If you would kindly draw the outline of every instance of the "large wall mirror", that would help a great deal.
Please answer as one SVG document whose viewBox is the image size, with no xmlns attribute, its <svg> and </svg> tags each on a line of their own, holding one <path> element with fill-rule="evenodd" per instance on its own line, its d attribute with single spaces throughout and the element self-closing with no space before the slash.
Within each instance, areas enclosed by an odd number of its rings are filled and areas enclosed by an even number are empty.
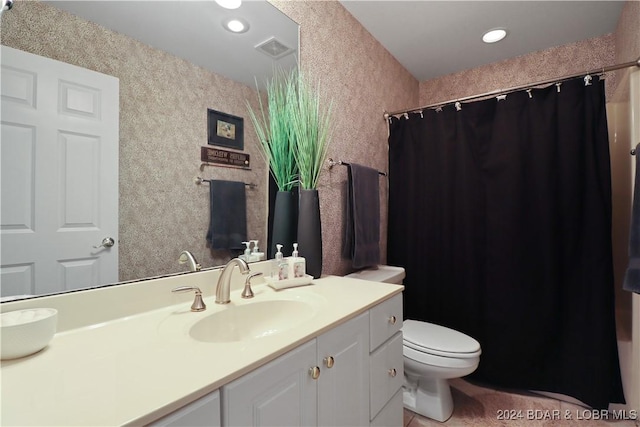
<svg viewBox="0 0 640 427">
<path fill-rule="evenodd" d="M 213 250 L 206 244 L 210 207 L 208 184 L 196 185 L 195 177 L 252 183 L 246 190 L 248 239 L 259 240 L 261 248 L 266 249 L 268 205 L 268 170 L 259 152 L 254 130 L 247 114 L 247 103 L 257 109 L 258 95 L 256 84 L 262 86 L 276 67 L 288 69 L 297 67 L 299 26 L 267 1 L 244 1 L 239 9 L 226 10 L 213 1 L 15 1 L 14 7 L 1 16 L 1 46 L 118 78 L 117 172 L 114 183 L 117 193 L 117 236 L 109 236 L 101 228 L 107 209 L 92 189 L 97 179 L 90 179 L 95 153 L 81 147 L 85 134 L 58 130 L 57 150 L 48 158 L 29 157 L 38 146 L 27 149 L 15 142 L 21 138 L 31 142 L 27 127 L 14 126 L 12 113 L 19 110 L 12 102 L 29 92 L 15 85 L 28 80 L 2 58 L 2 227 L 1 232 L 2 296 L 49 294 L 183 272 L 188 268 L 177 261 L 183 249 L 192 252 L 204 269 L 220 265 L 239 253 Z M 201 146 L 207 146 L 207 109 L 244 118 L 244 150 L 251 160 L 250 170 L 206 165 L 200 159 Z M 65 230 L 63 244 L 53 244 L 37 234 L 39 197 L 52 181 L 66 181 L 66 197 L 91 200 L 87 215 L 95 219 Z M 88 242 L 87 256 L 72 260 L 65 258 L 63 247 L 78 236 L 76 228 L 94 231 Z M 68 173 L 56 168 L 43 180 L 36 172 L 44 163 L 72 162 L 74 158 L 84 159 L 78 172 Z M 111 280 L 101 273 L 98 254 L 117 251 L 117 274 Z M 32 251 L 53 255 L 55 262 L 46 274 L 28 259 Z M 234 17 L 249 26 L 245 32 L 233 33 L 222 26 Z M 61 84 L 83 100 L 83 85 L 74 85 L 70 77 Z M 65 206 L 43 214 L 60 222 Z M 105 237 L 114 237 L 113 247 L 99 247 Z M 38 237 L 24 246 L 15 236 Z M 51 284 L 63 278 L 63 289 L 53 288 Z M 25 261 L 16 261 L 15 254 L 26 252 Z M 30 73 L 35 82 L 40 71 Z"/>
</svg>

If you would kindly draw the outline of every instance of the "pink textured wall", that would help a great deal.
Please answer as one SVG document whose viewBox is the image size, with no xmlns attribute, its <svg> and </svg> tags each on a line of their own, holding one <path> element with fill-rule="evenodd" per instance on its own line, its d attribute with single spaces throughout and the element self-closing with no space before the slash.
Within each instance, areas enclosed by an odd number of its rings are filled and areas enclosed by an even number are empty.
<svg viewBox="0 0 640 427">
<path fill-rule="evenodd" d="M 615 38 L 613 34 L 561 46 L 555 47 L 453 74 L 448 75 L 426 81 L 420 82 L 420 105 L 426 105 L 526 84 L 598 68 L 615 63 Z M 612 72 L 607 78 L 607 90 L 610 94 L 615 86 L 615 77 Z"/>
<path fill-rule="evenodd" d="M 615 36 L 615 58 L 617 63 L 622 63 L 636 61 L 640 58 L 640 0 L 633 0 L 626 2 L 617 25 Z M 628 75 L 634 68 L 628 68 L 616 72 L 616 79 L 619 84 L 610 99 L 615 102 L 623 102 L 629 100 L 629 80 Z"/>
<path fill-rule="evenodd" d="M 313 77 L 320 78 L 327 95 L 333 99 L 335 130 L 329 156 L 336 160 L 359 163 L 383 171 L 387 170 L 387 126 L 382 112 L 417 104 L 418 98 L 418 82 L 378 41 L 374 39 L 350 13 L 337 1 L 308 1 L 304 2 L 273 0 L 272 3 L 300 25 L 300 62 L 302 70 Z M 345 194 L 347 171 L 345 167 L 337 166 L 321 175 L 319 190 L 323 240 L 323 273 L 341 275 L 352 271 L 350 262 L 341 257 L 344 228 Z M 382 263 L 386 260 L 387 184 L 385 179 L 381 177 L 380 182 Z"/>
<path fill-rule="evenodd" d="M 617 62 L 636 61 L 640 56 L 640 1 L 636 0 L 631 0 L 626 2 L 617 25 L 615 36 L 615 56 Z"/>
</svg>

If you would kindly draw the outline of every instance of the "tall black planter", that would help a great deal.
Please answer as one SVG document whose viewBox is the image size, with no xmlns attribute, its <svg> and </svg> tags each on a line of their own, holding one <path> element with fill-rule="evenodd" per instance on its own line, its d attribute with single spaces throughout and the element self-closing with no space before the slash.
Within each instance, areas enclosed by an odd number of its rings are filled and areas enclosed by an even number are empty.
<svg viewBox="0 0 640 427">
<path fill-rule="evenodd" d="M 273 222 L 272 233 L 270 237 L 271 244 L 267 251 L 269 259 L 273 259 L 276 251 L 275 244 L 283 244 L 282 252 L 284 256 L 290 256 L 293 249 L 293 244 L 296 240 L 297 221 L 298 217 L 296 198 L 294 193 L 290 191 L 278 191 L 276 195 L 273 216 Z"/>
<path fill-rule="evenodd" d="M 319 278 L 322 272 L 322 241 L 318 190 L 307 190 L 299 189 L 298 231 L 297 236 L 300 256 L 306 258 L 306 273 L 313 276 L 315 278 Z"/>
</svg>

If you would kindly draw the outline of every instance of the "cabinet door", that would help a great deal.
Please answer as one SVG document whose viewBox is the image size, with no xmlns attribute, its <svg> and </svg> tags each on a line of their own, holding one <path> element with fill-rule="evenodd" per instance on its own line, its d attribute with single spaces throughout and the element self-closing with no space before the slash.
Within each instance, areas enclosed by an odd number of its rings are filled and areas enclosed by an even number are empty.
<svg viewBox="0 0 640 427">
<path fill-rule="evenodd" d="M 401 329 L 403 316 L 402 293 L 397 295 L 381 303 L 370 310 L 370 351 L 373 351 L 399 331 Z"/>
<path fill-rule="evenodd" d="M 370 363 L 371 365 L 370 381 L 371 389 L 370 399 L 371 419 L 373 419 L 402 386 L 404 380 L 402 334 L 401 332 L 397 332 L 391 339 L 379 347 L 375 352 L 371 353 Z"/>
<path fill-rule="evenodd" d="M 318 354 L 318 361 L 321 365 L 321 374 L 318 381 L 318 426 L 365 426 L 369 424 L 369 313 L 367 312 L 339 326 L 317 338 Z"/>
<path fill-rule="evenodd" d="M 216 427 L 221 425 L 220 410 L 220 392 L 217 390 L 201 398 L 150 424 L 150 427 Z"/>
<path fill-rule="evenodd" d="M 316 366 L 316 341 L 312 340 L 271 362 L 222 387 L 222 420 L 224 426 L 315 426 L 317 418 L 317 394 L 316 381 L 310 375 L 310 368 Z"/>
</svg>

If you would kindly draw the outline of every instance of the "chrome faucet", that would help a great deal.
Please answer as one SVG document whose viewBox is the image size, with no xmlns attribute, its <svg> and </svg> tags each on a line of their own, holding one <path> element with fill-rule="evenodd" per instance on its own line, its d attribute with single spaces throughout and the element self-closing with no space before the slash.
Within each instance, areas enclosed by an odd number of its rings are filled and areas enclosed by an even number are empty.
<svg viewBox="0 0 640 427">
<path fill-rule="evenodd" d="M 215 302 L 218 304 L 226 304 L 230 302 L 230 281 L 233 270 L 234 264 L 238 266 L 242 274 L 248 274 L 250 271 L 248 264 L 243 260 L 239 258 L 233 258 L 224 267 L 218 280 L 216 288 L 216 298 Z"/>
<path fill-rule="evenodd" d="M 196 260 L 192 253 L 188 251 L 182 251 L 178 260 L 180 264 L 183 264 L 188 263 L 189 265 L 189 270 L 192 272 L 199 271 L 201 270 L 201 266 Z"/>
</svg>

